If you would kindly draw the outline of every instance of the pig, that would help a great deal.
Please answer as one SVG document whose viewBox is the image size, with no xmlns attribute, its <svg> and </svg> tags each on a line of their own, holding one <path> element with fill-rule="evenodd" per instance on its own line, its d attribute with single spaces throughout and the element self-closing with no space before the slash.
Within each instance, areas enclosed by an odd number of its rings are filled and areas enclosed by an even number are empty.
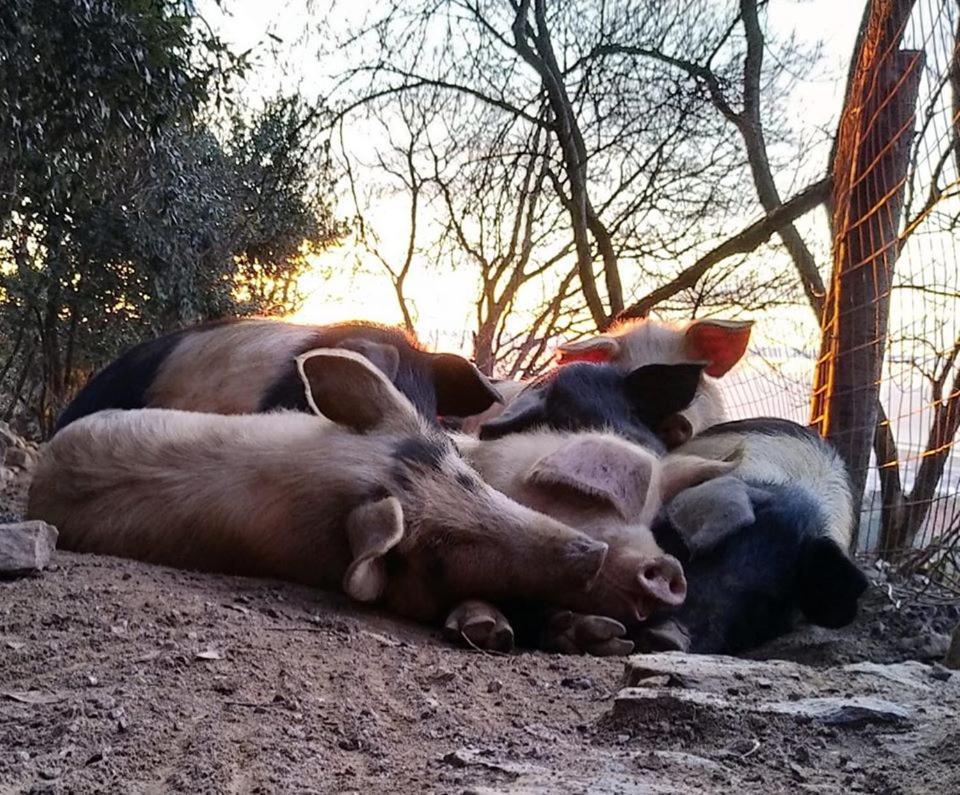
<svg viewBox="0 0 960 795">
<path fill-rule="evenodd" d="M 264 319 L 219 321 L 185 329 L 136 345 L 94 376 L 61 414 L 55 430 L 60 430 L 80 418 L 103 409 L 167 408 L 223 414 L 253 413 L 282 408 L 309 411 L 295 365 L 296 356 L 314 348 L 335 347 L 357 351 L 377 366 L 425 417 L 435 420 L 438 415 L 468 415 L 482 412 L 501 398 L 490 382 L 473 364 L 456 354 L 426 352 L 412 336 L 398 329 L 360 322 L 323 326 L 309 326 Z"/>
<path fill-rule="evenodd" d="M 721 459 L 734 446 L 740 450 L 734 467 L 721 478 L 681 491 L 666 506 L 654 526 L 654 535 L 680 536 L 689 548 L 689 560 L 684 563 L 689 592 L 685 604 L 671 615 L 653 620 L 634 638 L 643 649 L 679 649 L 693 652 L 733 654 L 749 650 L 792 629 L 798 611 L 811 623 L 834 628 L 846 625 L 856 616 L 859 598 L 868 586 L 868 580 L 848 554 L 854 520 L 853 500 L 845 466 L 831 445 L 810 429 L 778 418 L 760 418 L 714 425 L 667 456 L 665 463 L 677 456 Z"/>
<path fill-rule="evenodd" d="M 608 362 L 627 373 L 642 365 L 655 364 L 705 363 L 697 394 L 688 407 L 655 429 L 669 448 L 674 448 L 702 430 L 726 419 L 726 411 L 717 379 L 725 375 L 743 356 L 749 342 L 753 321 L 740 321 L 705 319 L 692 321 L 684 325 L 673 325 L 651 318 L 644 318 L 616 323 L 607 333 L 560 345 L 558 349 L 558 363 L 562 365 L 577 361 Z"/>
<path fill-rule="evenodd" d="M 609 430 L 657 454 L 666 453 L 666 447 L 654 430 L 665 426 L 695 398 L 699 389 L 704 365 L 699 363 L 645 365 L 626 373 L 614 365 L 577 362 L 552 369 L 528 383 L 499 416 L 483 424 L 479 431 L 480 439 L 491 440 L 541 427 L 559 430 Z"/>
<path fill-rule="evenodd" d="M 520 503 L 547 514 L 609 546 L 606 567 L 639 573 L 631 583 L 629 575 L 597 582 L 596 590 L 612 587 L 606 615 L 590 615 L 588 600 L 567 600 L 570 610 L 541 612 L 507 605 L 502 612 L 494 606 L 473 601 L 451 614 L 445 626 L 450 637 L 465 637 L 473 645 L 504 650 L 513 644 L 515 631 L 521 643 L 556 651 L 609 655 L 629 653 L 634 644 L 623 637 L 628 629 L 663 609 L 682 605 L 687 587 L 680 563 L 659 546 L 650 529 L 662 501 L 690 485 L 723 475 L 735 466 L 735 462 L 677 456 L 666 470 L 655 453 L 609 432 L 566 432 L 542 428 L 489 441 L 463 436 L 454 438 L 465 458 L 489 484 Z M 617 610 L 609 611 L 609 603 L 622 600 Z"/>
<path fill-rule="evenodd" d="M 364 357 L 348 350 L 322 349 L 300 355 L 295 362 L 312 414 L 291 411 L 256 415 L 226 416 L 163 409 L 107 410 L 76 421 L 57 434 L 46 447 L 29 491 L 28 515 L 58 526 L 60 546 L 69 550 L 115 555 L 184 568 L 285 579 L 327 589 L 341 589 L 354 600 L 379 603 L 395 614 L 432 623 L 469 598 L 547 602 L 604 614 L 630 609 L 621 593 L 631 588 L 639 573 L 606 564 L 608 545 L 515 502 L 487 485 L 461 458 L 449 438 L 425 420 L 383 374 Z"/>
</svg>

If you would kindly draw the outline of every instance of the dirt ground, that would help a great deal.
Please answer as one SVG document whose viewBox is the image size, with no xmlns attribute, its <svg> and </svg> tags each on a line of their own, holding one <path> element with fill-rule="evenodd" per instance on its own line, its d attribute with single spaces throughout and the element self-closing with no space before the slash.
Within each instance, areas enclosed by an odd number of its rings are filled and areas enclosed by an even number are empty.
<svg viewBox="0 0 960 795">
<path fill-rule="evenodd" d="M 0 582 L 0 792 L 424 792 L 461 793 L 519 792 L 960 792 L 960 674 L 929 664 L 940 658 L 960 611 L 956 604 L 911 600 L 882 584 L 871 589 L 858 622 L 840 632 L 806 628 L 752 656 L 797 660 L 798 665 L 657 654 L 661 669 L 641 681 L 625 681 L 625 661 L 531 653 L 495 655 L 450 647 L 433 630 L 390 619 L 339 597 L 276 582 L 190 573 L 110 558 L 59 552 L 42 576 Z M 827 699 L 842 699 L 846 717 L 816 718 L 790 709 L 819 709 Z M 692 676 L 672 670 L 689 662 L 717 664 L 717 672 Z M 858 699 L 879 699 L 880 708 L 860 708 Z M 845 667 L 865 660 L 885 665 Z"/>
</svg>

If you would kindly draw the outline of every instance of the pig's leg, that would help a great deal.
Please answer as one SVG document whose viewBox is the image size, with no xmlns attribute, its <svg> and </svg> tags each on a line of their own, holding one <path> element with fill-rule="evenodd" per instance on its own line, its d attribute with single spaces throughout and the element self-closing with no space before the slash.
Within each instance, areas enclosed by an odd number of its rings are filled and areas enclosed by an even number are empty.
<svg viewBox="0 0 960 795">
<path fill-rule="evenodd" d="M 625 638 L 626 630 L 623 624 L 613 619 L 602 616 L 580 614 L 565 610 L 554 610 L 546 613 L 546 621 L 541 637 L 540 647 L 546 651 L 573 654 L 590 654 L 596 656 L 620 656 L 630 654 L 634 648 L 633 642 Z"/>
<path fill-rule="evenodd" d="M 468 600 L 458 605 L 448 616 L 444 624 L 444 635 L 450 640 L 467 644 L 483 650 L 507 652 L 513 648 L 514 640 L 513 630 L 504 615 L 494 605 L 478 600 Z"/>
</svg>

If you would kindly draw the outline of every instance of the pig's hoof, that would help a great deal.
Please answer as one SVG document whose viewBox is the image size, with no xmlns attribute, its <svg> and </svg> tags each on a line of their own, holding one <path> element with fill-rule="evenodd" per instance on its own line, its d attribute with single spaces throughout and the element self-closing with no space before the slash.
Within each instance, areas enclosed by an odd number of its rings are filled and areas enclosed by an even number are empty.
<svg viewBox="0 0 960 795">
<path fill-rule="evenodd" d="M 546 651 L 570 654 L 590 654 L 596 656 L 623 656 L 631 653 L 634 648 L 633 642 L 625 638 L 626 630 L 623 624 L 613 619 L 601 616 L 576 614 L 569 611 L 558 611 L 551 616 L 542 637 L 542 648 Z"/>
<path fill-rule="evenodd" d="M 514 633 L 508 621 L 498 609 L 492 605 L 478 600 L 472 600 L 460 604 L 448 615 L 444 627 L 444 634 L 447 639 L 486 651 L 506 652 L 512 650 L 514 643 Z"/>
<path fill-rule="evenodd" d="M 644 653 L 667 651 L 679 651 L 686 652 L 690 650 L 691 640 L 689 634 L 684 626 L 671 618 L 659 624 L 646 628 L 637 633 L 634 638 L 637 646 L 637 650 Z"/>
</svg>

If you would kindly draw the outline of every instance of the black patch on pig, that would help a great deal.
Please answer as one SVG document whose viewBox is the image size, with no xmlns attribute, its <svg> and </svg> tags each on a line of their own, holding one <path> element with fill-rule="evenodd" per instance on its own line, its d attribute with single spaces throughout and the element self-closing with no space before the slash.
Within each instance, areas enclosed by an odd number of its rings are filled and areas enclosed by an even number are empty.
<svg viewBox="0 0 960 795">
<path fill-rule="evenodd" d="M 812 440 L 823 441 L 819 434 L 811 428 L 785 419 L 772 417 L 754 418 L 720 423 L 709 427 L 700 432 L 697 436 L 710 436 L 727 433 L 740 435 L 749 434 L 758 434 L 770 436 L 786 436 L 803 440 Z"/>
<path fill-rule="evenodd" d="M 438 441 L 421 437 L 408 437 L 397 444 L 392 453 L 394 459 L 398 462 L 411 467 L 440 471 L 442 467 L 442 461 L 449 452 L 449 448 Z"/>
<path fill-rule="evenodd" d="M 815 624 L 831 628 L 838 628 L 849 624 L 856 616 L 859 598 L 868 587 L 868 579 L 833 539 L 825 537 L 813 540 L 805 546 L 800 563 L 800 608 L 807 620 Z"/>
<path fill-rule="evenodd" d="M 190 330 L 184 330 L 136 345 L 91 378 L 61 414 L 57 422 L 54 433 L 83 417 L 105 409 L 137 409 L 146 407 L 146 394 L 161 365 Z"/>
<path fill-rule="evenodd" d="M 867 586 L 866 577 L 826 533 L 824 516 L 814 497 L 792 486 L 750 483 L 755 523 L 738 531 L 701 556 L 695 556 L 684 566 L 688 587 L 686 603 L 670 616 L 691 638 L 690 652 L 734 654 L 757 646 L 791 630 L 798 612 L 802 612 L 809 621 L 835 627 L 848 623 L 856 616 L 858 599 Z M 640 647 L 651 647 L 646 642 L 642 629 L 637 637 Z M 665 510 L 655 524 L 669 523 Z M 754 499 L 761 490 L 768 493 L 763 499 Z M 655 537 L 664 529 L 654 526 Z"/>
<path fill-rule="evenodd" d="M 282 408 L 309 412 L 303 385 L 295 366 L 296 357 L 312 349 L 324 347 L 344 347 L 365 355 L 391 378 L 394 384 L 411 402 L 421 415 L 436 423 L 438 415 L 467 416 L 484 411 L 500 398 L 499 394 L 473 364 L 462 357 L 451 354 L 438 354 L 422 350 L 416 341 L 400 329 L 372 324 L 347 323 L 317 328 L 305 343 L 278 354 L 289 358 L 289 367 L 264 394 L 259 407 L 262 412 Z M 384 348 L 393 348 L 398 356 L 384 356 Z"/>
<path fill-rule="evenodd" d="M 494 439 L 542 426 L 562 431 L 609 430 L 661 455 L 666 449 L 654 432 L 666 418 L 687 407 L 694 397 L 703 366 L 699 364 L 649 365 L 624 374 L 613 365 L 576 362 L 555 368 L 537 379 L 525 388 L 500 416 L 484 424 L 480 430 L 480 439 Z"/>
</svg>

